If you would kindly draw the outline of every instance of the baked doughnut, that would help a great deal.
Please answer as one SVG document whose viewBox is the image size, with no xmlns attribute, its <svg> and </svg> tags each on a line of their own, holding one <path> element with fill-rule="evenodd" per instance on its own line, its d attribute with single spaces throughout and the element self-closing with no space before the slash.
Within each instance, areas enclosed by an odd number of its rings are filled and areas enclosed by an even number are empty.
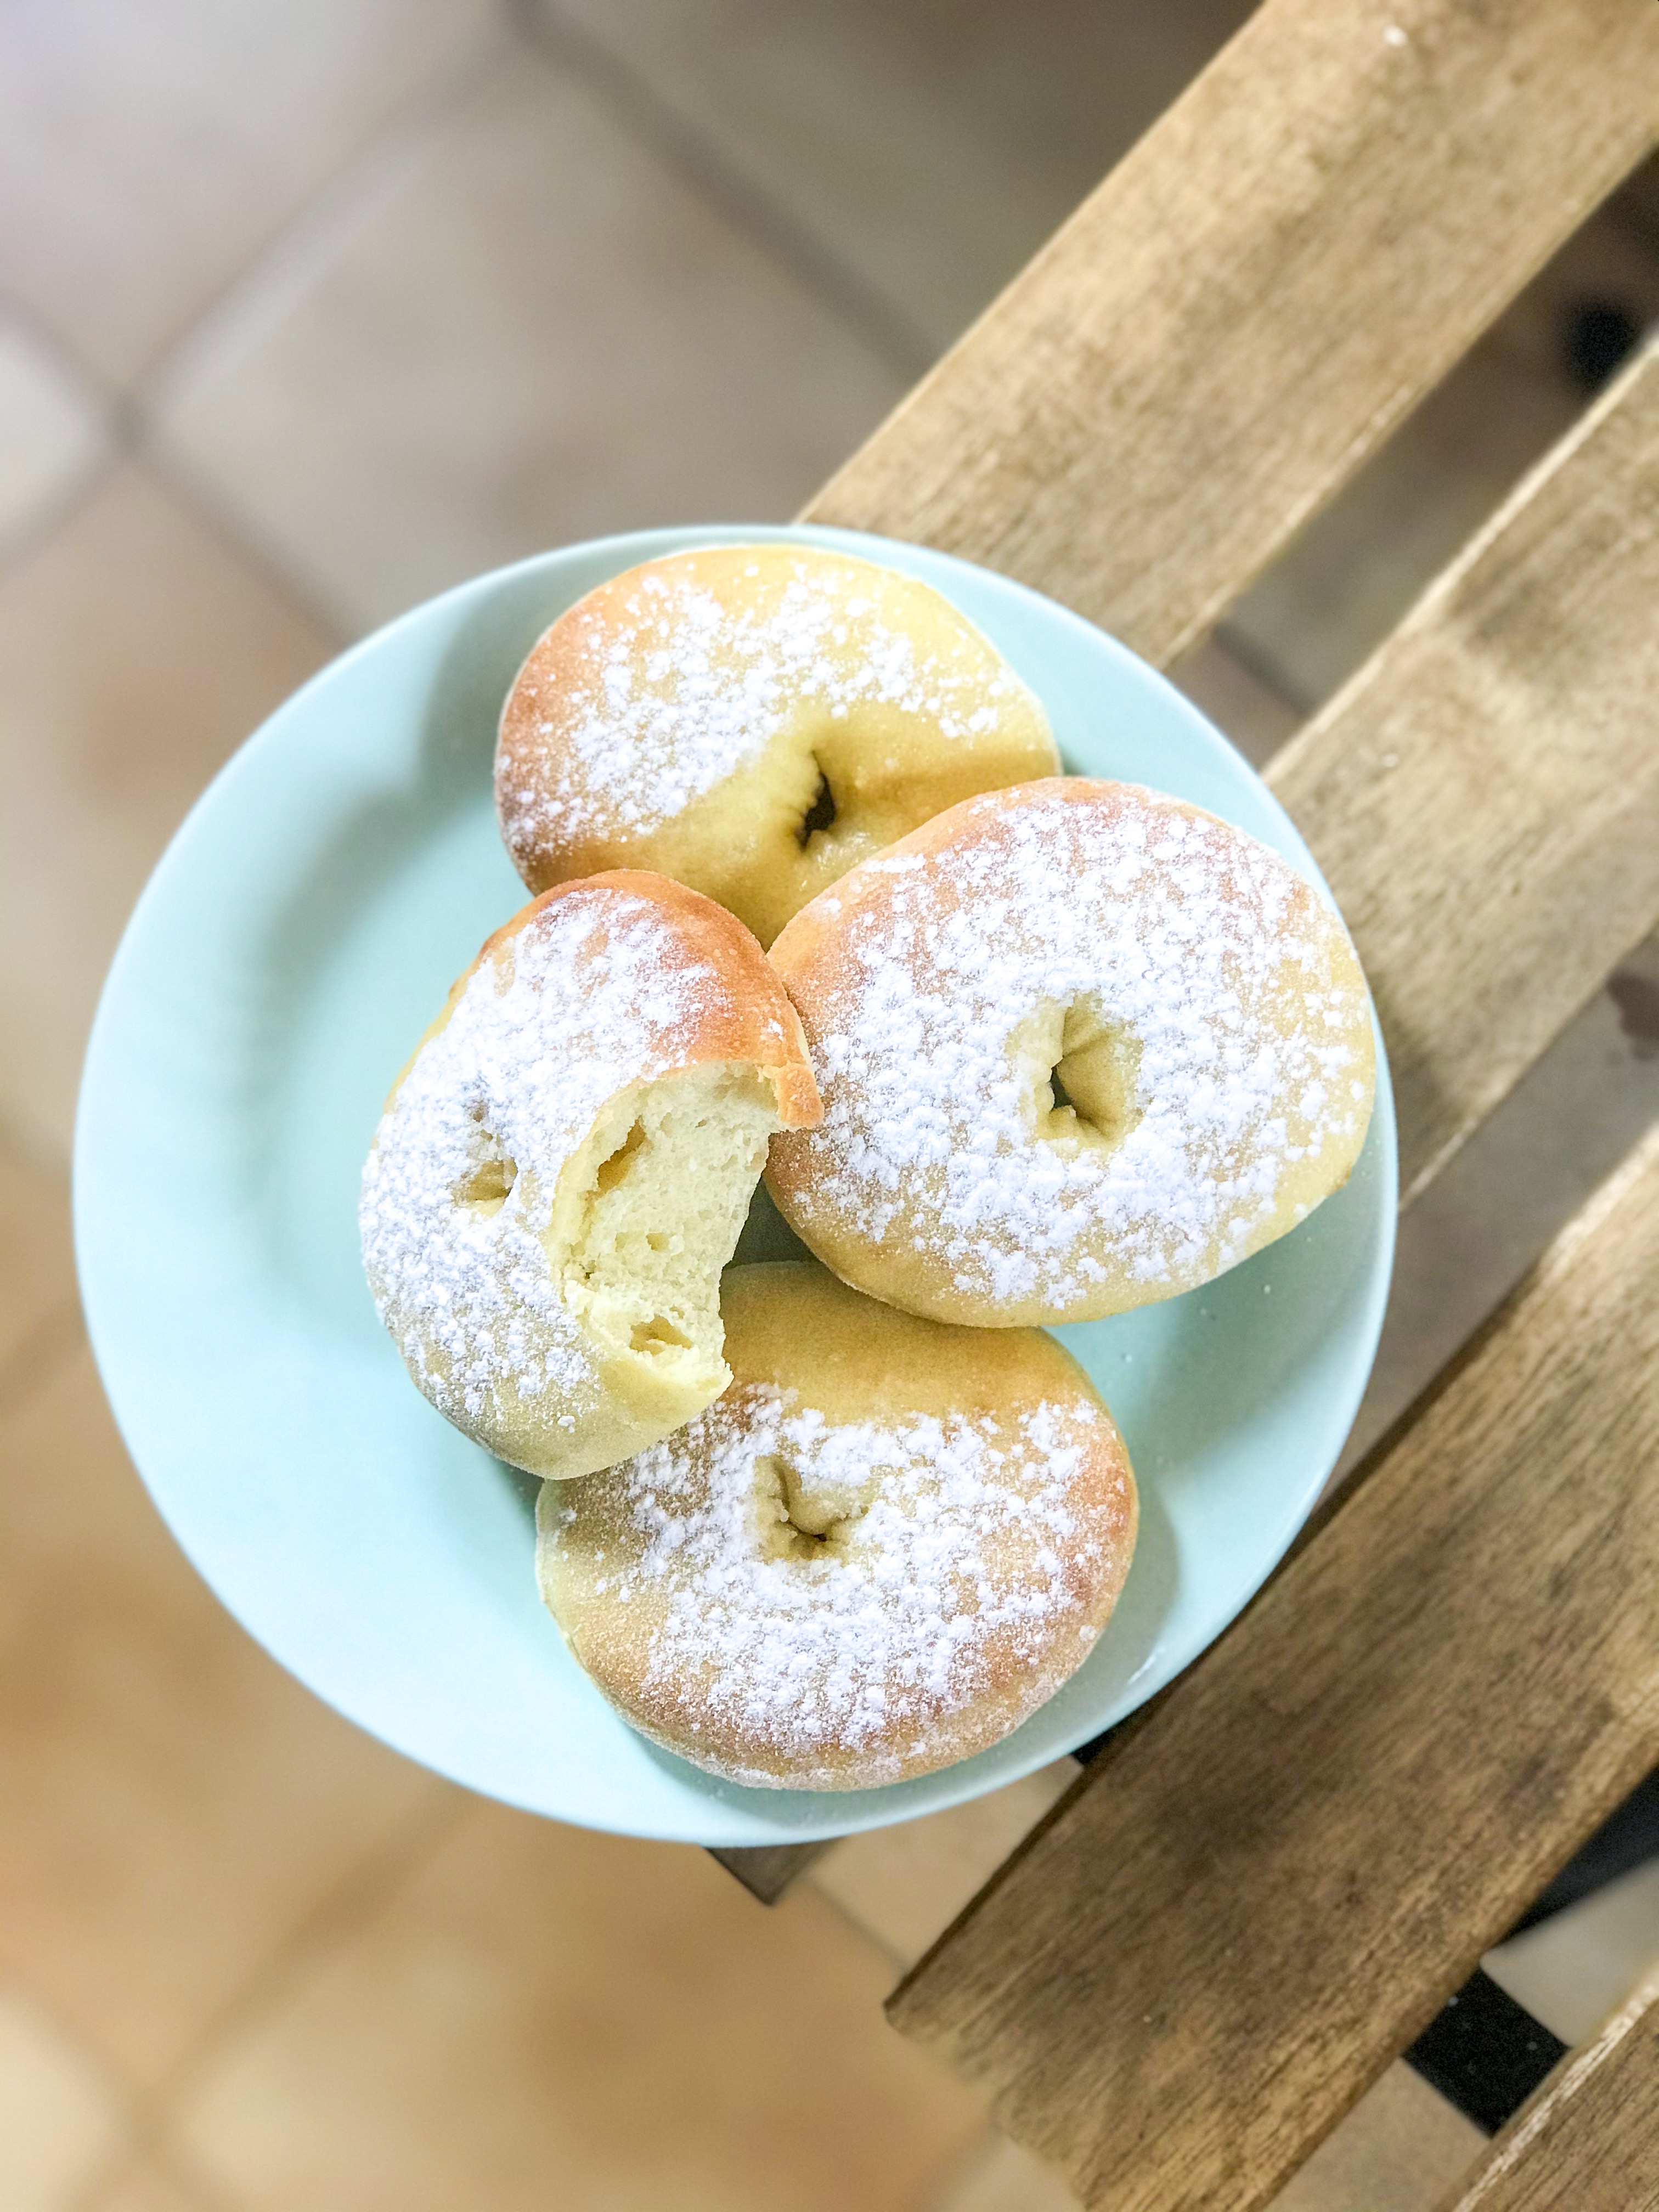
<svg viewBox="0 0 1659 2212">
<path fill-rule="evenodd" d="M 939 1320 L 994 1326 L 1099 1318 L 1201 1285 L 1287 1231 L 1348 1177 L 1365 1134 L 1376 1083 L 1371 1021 L 1364 977 L 1339 916 L 1296 871 L 1259 842 L 1194 805 L 1130 785 L 1066 778 L 972 799 L 911 834 L 807 906 L 780 936 L 771 955 L 802 1018 L 825 1104 L 822 1124 L 781 1138 L 771 1149 L 768 1184 L 789 1226 L 842 1277 L 879 1298 Z"/>
<path fill-rule="evenodd" d="M 726 1387 L 717 1294 L 774 1130 L 811 1121 L 820 1110 L 798 1022 L 760 947 L 736 920 L 696 893 L 646 872 L 619 872 L 564 885 L 538 899 L 489 939 L 393 1088 L 362 1176 L 360 1220 L 364 1261 L 376 1304 L 419 1389 L 447 1419 L 503 1459 L 544 1477 L 582 1476 L 635 1452 L 696 1414 Z"/>
<path fill-rule="evenodd" d="M 501 828 L 516 867 L 532 890 L 599 869 L 632 865 L 657 870 L 717 898 L 768 944 L 797 908 L 855 863 L 969 793 L 1056 772 L 1059 761 L 1042 708 L 984 636 L 939 592 L 908 574 L 815 546 L 764 544 L 701 549 L 650 562 L 599 586 L 561 617 L 534 647 L 509 692 L 501 721 L 495 779 Z"/>
<path fill-rule="evenodd" d="M 997 1741 L 1051 1696 L 1085 1656 L 1121 1589 L 1136 1534 L 1137 1494 L 1121 1437 L 1086 1376 L 1054 1339 L 1032 1330 L 989 1336 L 923 1322 L 864 1299 L 809 1261 L 730 1269 L 721 1292 L 732 1386 L 683 1431 L 586 1483 L 544 1488 L 538 1511 L 540 1587 L 575 1656 L 635 1728 L 710 1772 L 747 1784 L 833 1790 L 890 1783 L 959 1760 Z"/>
</svg>

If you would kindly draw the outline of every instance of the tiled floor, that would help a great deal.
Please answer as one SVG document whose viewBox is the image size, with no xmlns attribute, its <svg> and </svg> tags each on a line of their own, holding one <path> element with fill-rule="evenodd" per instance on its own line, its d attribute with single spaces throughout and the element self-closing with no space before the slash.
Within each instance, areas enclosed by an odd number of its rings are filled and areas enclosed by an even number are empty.
<svg viewBox="0 0 1659 2212">
<path fill-rule="evenodd" d="M 100 981 L 131 899 L 192 796 L 264 711 L 353 634 L 444 582 L 538 545 L 650 519 L 790 513 L 1243 18 L 1247 0 L 812 6 L 744 0 L 298 0 L 279 11 L 202 0 L 63 0 L 0 17 L 0 175 L 9 212 L 0 260 L 0 699 L 8 777 L 0 985 L 0 1445 L 6 1461 L 3 1724 L 9 1772 L 0 2011 L 0 2198 L 16 2212 L 252 2212 L 590 2206 L 1061 2212 L 1065 2190 L 988 2129 L 968 2096 L 882 2024 L 881 1994 L 1069 1779 L 1069 1761 L 993 1801 L 841 1846 L 771 1915 L 696 1852 L 591 1838 L 468 1799 L 355 1733 L 283 1676 L 218 1609 L 161 1526 L 108 1421 L 76 1310 L 64 1182 L 77 1066 Z M 1591 227 L 1181 672 L 1255 758 L 1281 743 L 1583 400 L 1561 364 L 1560 321 L 1587 293 L 1649 316 L 1659 304 L 1658 197 L 1650 179 Z M 1374 1431 L 1427 1377 L 1659 1105 L 1654 948 L 1591 1008 L 1412 1219 L 1368 1424 Z M 1285 2212 L 1407 2212 L 1429 2202 L 1472 2148 L 1465 2124 L 1395 2068 L 1285 2197 Z M 1659 1940 L 1659 1882 L 1639 1877 L 1493 1961 L 1541 2017 L 1575 2035 Z"/>
<path fill-rule="evenodd" d="M 886 2028 L 879 2009 L 889 1969 L 813 1892 L 804 1888 L 769 1915 L 757 1910 L 715 1863 L 692 1851 L 593 1835 L 471 1802 L 400 1880 L 295 1965 L 259 2013 L 205 2065 L 179 2100 L 179 2127 L 188 2148 L 247 2206 L 360 2212 L 554 2202 L 651 2208 L 901 2208 L 922 2201 L 983 2132 L 972 2101 Z"/>
<path fill-rule="evenodd" d="M 168 369 L 158 398 L 161 439 L 173 461 L 256 520 L 263 540 L 345 629 L 368 627 L 465 574 L 545 545 L 650 522 L 786 514 L 900 397 L 906 380 L 647 145 L 641 145 L 587 88 L 536 51 L 507 54 L 379 173 L 358 200 L 283 252 L 280 278 L 260 269 L 224 300 Z"/>
<path fill-rule="evenodd" d="M 41 1153 L 62 1152 L 72 1112 L 83 1042 L 113 944 L 152 864 L 195 795 L 248 729 L 331 653 L 337 639 L 244 556 L 176 483 L 143 461 L 118 457 L 81 484 L 65 507 L 0 570 L 0 738 L 10 801 L 4 812 L 0 1017 L 11 1043 L 0 1079 L 0 1111 Z"/>
<path fill-rule="evenodd" d="M 64 0 L 7 12 L 7 67 L 0 76 L 0 181 L 9 211 L 5 284 L 112 391 L 126 393 L 288 224 L 302 216 L 385 133 L 413 125 L 501 33 L 492 0 L 292 0 L 280 10 L 170 0 L 137 12 L 119 0 Z"/>
</svg>

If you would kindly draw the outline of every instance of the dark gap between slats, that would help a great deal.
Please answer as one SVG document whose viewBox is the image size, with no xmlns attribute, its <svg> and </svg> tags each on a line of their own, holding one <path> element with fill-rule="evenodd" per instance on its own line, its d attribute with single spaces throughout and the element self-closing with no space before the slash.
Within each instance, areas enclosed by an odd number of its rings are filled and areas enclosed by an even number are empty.
<svg viewBox="0 0 1659 2212">
<path fill-rule="evenodd" d="M 1659 1856 L 1659 1771 L 1658 1768 L 1642 1783 L 1552 1881 L 1510 1934 L 1517 1935 L 1587 1897 Z"/>
<path fill-rule="evenodd" d="M 1544 2081 L 1570 2048 L 1480 1969 L 1401 2056 L 1421 2077 L 1488 2135 L 1495 2134 Z"/>
</svg>

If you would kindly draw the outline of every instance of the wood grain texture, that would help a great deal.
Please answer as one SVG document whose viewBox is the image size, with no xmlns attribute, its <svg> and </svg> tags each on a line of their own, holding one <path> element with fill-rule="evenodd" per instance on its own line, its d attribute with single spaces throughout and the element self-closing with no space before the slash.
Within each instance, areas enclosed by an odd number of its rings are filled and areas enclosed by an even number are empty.
<svg viewBox="0 0 1659 2212">
<path fill-rule="evenodd" d="M 1659 919 L 1659 350 L 1650 349 L 1514 495 L 1328 708 L 1269 765 L 1268 780 L 1310 842 L 1356 939 L 1383 1022 L 1400 1121 L 1402 1200 L 1408 1202 L 1472 1128 L 1502 1099 L 1624 953 Z"/>
<path fill-rule="evenodd" d="M 1203 631 L 1426 392 L 1651 143 L 1659 124 L 1659 11 L 1631 0 L 1267 0 L 1257 14 L 806 511 L 811 519 L 923 541 L 986 563 L 1059 598 L 1161 664 Z"/>
<path fill-rule="evenodd" d="M 1409 1205 L 1472 1130 L 1499 1103 L 1626 952 L 1659 921 L 1659 345 L 1640 356 L 1514 495 L 1324 712 L 1268 765 L 1268 780 L 1310 842 L 1354 936 L 1376 1000 L 1387 1042 L 1399 1121 L 1402 1205 Z M 750 1886 L 771 1902 L 816 1853 L 808 1846 L 779 1878 L 763 1853 Z M 738 1853 L 725 1862 L 746 1882 Z"/>
<path fill-rule="evenodd" d="M 1438 2212 L 1659 2212 L 1659 1966 L 1656 1966 L 1626 2003 L 1614 2012 L 1595 2037 L 1569 2056 L 1498 2135 L 1469 2179 L 1442 2203 Z"/>
<path fill-rule="evenodd" d="M 1269 1 L 936 371 L 805 510 L 809 518 L 937 544 L 1028 580 L 1101 622 L 1157 662 L 1174 659 L 1346 479 L 1654 139 L 1659 114 L 1659 15 L 1617 0 Z M 1269 771 L 1323 866 L 1365 957 L 1393 1059 L 1407 1201 L 1506 1092 L 1659 914 L 1659 762 L 1651 702 L 1659 695 L 1659 501 L 1650 363 L 1540 473 L 1327 711 Z M 803 1846 L 789 1862 L 734 1851 L 723 1863 L 769 1902 L 817 1852 Z"/>
<path fill-rule="evenodd" d="M 1310 1545 L 1146 1725 L 1102 1757 L 894 1995 L 894 2021 L 988 2091 L 1007 2132 L 1062 2167 L 1086 2203 L 1117 2212 L 1248 2212 L 1267 2202 L 1659 1753 L 1659 1129 L 1590 1204 Z"/>
<path fill-rule="evenodd" d="M 1327 709 L 1268 765 L 1268 780 L 1310 841 L 1354 935 L 1383 1022 L 1399 1121 L 1402 1204 L 1408 1205 L 1602 982 L 1618 959 L 1659 920 L 1659 360 L 1650 346 L 1524 483 Z M 808 1848 L 781 1879 L 757 1865 L 755 1892 L 771 1901 L 814 1853 Z"/>
</svg>

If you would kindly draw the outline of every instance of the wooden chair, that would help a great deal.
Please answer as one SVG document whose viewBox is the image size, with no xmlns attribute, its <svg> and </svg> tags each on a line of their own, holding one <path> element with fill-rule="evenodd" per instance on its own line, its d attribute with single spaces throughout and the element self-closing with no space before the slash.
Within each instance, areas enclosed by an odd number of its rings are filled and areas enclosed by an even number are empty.
<svg viewBox="0 0 1659 2212">
<path fill-rule="evenodd" d="M 1007 2133 L 1057 2165 L 1091 2206 L 1244 2212 L 1269 2200 L 1659 1755 L 1659 1137 L 1648 1139 L 1304 1535 L 1291 1559 L 1218 1646 L 1118 1735 L 896 1991 L 892 2019 L 984 2088 Z M 811 518 L 929 542 L 1021 577 L 1167 665 L 1214 620 L 1404 416 L 1653 143 L 1659 121 L 1659 9 L 1638 0 L 1271 0 L 811 507 Z M 1366 963 L 1393 1059 L 1407 1208 L 1659 917 L 1659 354 L 1650 349 L 1485 526 L 1381 649 L 1267 770 L 1331 881 Z M 1659 2017 L 1650 1986 L 1500 2136 L 1459 2208 L 1659 2205 Z M 753 1887 L 773 1894 L 805 1853 L 727 1854 Z"/>
</svg>

